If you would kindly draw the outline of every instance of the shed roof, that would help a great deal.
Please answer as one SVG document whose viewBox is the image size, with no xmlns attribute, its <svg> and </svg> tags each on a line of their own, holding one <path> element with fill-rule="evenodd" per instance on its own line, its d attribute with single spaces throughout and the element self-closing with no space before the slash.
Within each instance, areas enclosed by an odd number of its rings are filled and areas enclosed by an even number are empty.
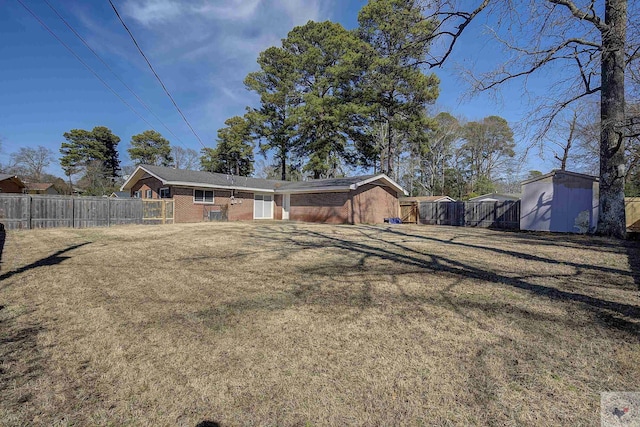
<svg viewBox="0 0 640 427">
<path fill-rule="evenodd" d="M 525 185 L 531 183 L 557 175 L 566 175 L 593 181 L 599 181 L 598 177 L 586 174 L 557 169 L 545 174 L 535 177 L 526 180 L 521 182 L 521 185 Z"/>
</svg>

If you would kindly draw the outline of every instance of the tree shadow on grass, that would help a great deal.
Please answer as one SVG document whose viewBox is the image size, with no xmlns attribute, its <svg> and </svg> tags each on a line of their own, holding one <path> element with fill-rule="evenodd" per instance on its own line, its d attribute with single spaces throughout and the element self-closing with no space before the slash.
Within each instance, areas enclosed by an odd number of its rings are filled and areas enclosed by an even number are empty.
<svg viewBox="0 0 640 427">
<path fill-rule="evenodd" d="M 33 262 L 33 263 L 26 265 L 15 270 L 10 271 L 0 275 L 0 282 L 1 282 L 14 276 L 36 268 L 56 265 L 70 258 L 69 256 L 61 256 L 64 254 L 78 248 L 89 244 L 89 242 L 85 242 L 70 246 L 64 249 L 58 251 L 46 257 Z M 0 287 L 0 290 L 6 287 L 7 285 Z"/>
<path fill-rule="evenodd" d="M 545 275 L 529 275 L 525 277 L 513 277 L 480 268 L 450 257 L 432 254 L 426 254 L 400 243 L 382 238 L 384 233 L 421 238 L 441 244 L 447 244 L 467 247 L 471 249 L 491 251 L 527 260 L 558 264 L 557 261 L 531 254 L 491 247 L 485 247 L 466 243 L 445 241 L 426 236 L 409 234 L 398 231 L 365 226 L 360 229 L 377 231 L 378 235 L 363 233 L 366 239 L 348 240 L 337 235 L 310 229 L 300 229 L 293 233 L 271 232 L 266 228 L 259 230 L 262 236 L 271 240 L 287 242 L 302 249 L 317 249 L 330 247 L 345 250 L 350 254 L 364 257 L 358 262 L 362 265 L 367 257 L 391 261 L 399 265 L 415 267 L 417 271 L 429 271 L 442 275 L 479 280 L 527 291 L 534 295 L 558 301 L 577 303 L 592 312 L 610 327 L 623 330 L 640 338 L 640 310 L 639 306 L 605 299 L 576 292 L 572 292 L 534 283 L 531 280 Z M 572 262 L 561 263 L 578 269 L 575 275 L 579 275 L 584 270 L 593 270 L 610 274 L 629 276 L 634 274 L 627 271 L 611 268 Z M 314 274 L 343 274 L 346 266 L 341 265 L 332 270 L 331 266 L 320 266 Z M 389 269 L 378 272 L 382 274 L 395 274 Z M 623 315 L 629 319 L 618 317 Z"/>
</svg>

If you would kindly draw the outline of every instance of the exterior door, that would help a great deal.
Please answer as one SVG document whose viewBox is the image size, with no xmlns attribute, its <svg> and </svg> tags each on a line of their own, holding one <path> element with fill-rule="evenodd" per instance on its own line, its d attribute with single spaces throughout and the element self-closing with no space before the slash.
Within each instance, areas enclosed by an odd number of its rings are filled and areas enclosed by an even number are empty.
<svg viewBox="0 0 640 427">
<path fill-rule="evenodd" d="M 282 219 L 285 220 L 289 220 L 290 202 L 290 194 L 283 194 Z"/>
</svg>

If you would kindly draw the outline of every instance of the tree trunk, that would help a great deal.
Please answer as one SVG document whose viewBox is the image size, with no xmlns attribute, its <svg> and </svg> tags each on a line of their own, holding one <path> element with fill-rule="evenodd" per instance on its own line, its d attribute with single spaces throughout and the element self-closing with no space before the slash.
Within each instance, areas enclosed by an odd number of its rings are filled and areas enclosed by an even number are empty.
<svg viewBox="0 0 640 427">
<path fill-rule="evenodd" d="M 622 238 L 626 236 L 624 193 L 625 164 L 624 160 L 625 140 L 624 136 L 625 104 L 624 79 L 625 69 L 625 46 L 627 10 L 627 0 L 606 0 L 605 5 L 605 22 L 608 28 L 602 33 L 603 40 L 601 90 L 601 115 L 600 176 L 599 213 L 597 230 L 598 234 Z"/>
<path fill-rule="evenodd" d="M 281 156 L 280 161 L 281 159 L 281 179 L 282 181 L 286 181 L 286 175 L 287 177 L 286 170 L 286 166 L 287 152 L 284 150 L 282 150 Z"/>
</svg>

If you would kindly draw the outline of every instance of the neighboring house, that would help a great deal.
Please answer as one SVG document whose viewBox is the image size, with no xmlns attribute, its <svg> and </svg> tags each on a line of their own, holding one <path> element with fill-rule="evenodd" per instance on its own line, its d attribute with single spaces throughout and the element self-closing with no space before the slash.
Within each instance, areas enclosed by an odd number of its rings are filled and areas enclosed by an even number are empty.
<svg viewBox="0 0 640 427">
<path fill-rule="evenodd" d="M 59 195 L 58 191 L 54 187 L 52 183 L 25 183 L 26 187 L 26 192 L 29 194 L 38 194 Z"/>
<path fill-rule="evenodd" d="M 131 195 L 129 191 L 115 191 L 114 193 L 113 191 L 109 197 L 114 198 L 131 198 Z"/>
<path fill-rule="evenodd" d="M 415 197 L 403 197 L 398 200 L 402 203 L 418 202 L 416 203 L 425 202 L 455 202 L 455 199 L 448 196 L 419 196 Z"/>
<path fill-rule="evenodd" d="M 385 218 L 400 216 L 398 198 L 406 193 L 404 189 L 384 174 L 355 177 L 293 182 L 244 177 L 199 171 L 191 171 L 158 166 L 140 165 L 123 185 L 120 191 L 128 191 L 132 197 L 147 199 L 171 198 L 175 201 L 174 214 L 177 223 L 206 221 L 210 218 L 217 218 L 221 211 L 228 220 L 267 219 L 333 223 L 383 223 Z"/>
<path fill-rule="evenodd" d="M 0 174 L 0 193 L 16 193 L 23 194 L 25 189 L 25 184 L 21 181 L 19 177 L 11 174 Z"/>
<path fill-rule="evenodd" d="M 554 170 L 554 171 L 522 182 L 521 214 L 520 223 L 521 230 L 527 230 L 561 232 L 585 232 L 595 229 L 598 217 L 599 181 L 597 177 L 568 171 Z"/>
<path fill-rule="evenodd" d="M 467 201 L 474 202 L 499 202 L 512 201 L 516 201 L 520 200 L 521 196 L 516 194 L 492 193 L 482 195 L 471 198 Z"/>
</svg>

